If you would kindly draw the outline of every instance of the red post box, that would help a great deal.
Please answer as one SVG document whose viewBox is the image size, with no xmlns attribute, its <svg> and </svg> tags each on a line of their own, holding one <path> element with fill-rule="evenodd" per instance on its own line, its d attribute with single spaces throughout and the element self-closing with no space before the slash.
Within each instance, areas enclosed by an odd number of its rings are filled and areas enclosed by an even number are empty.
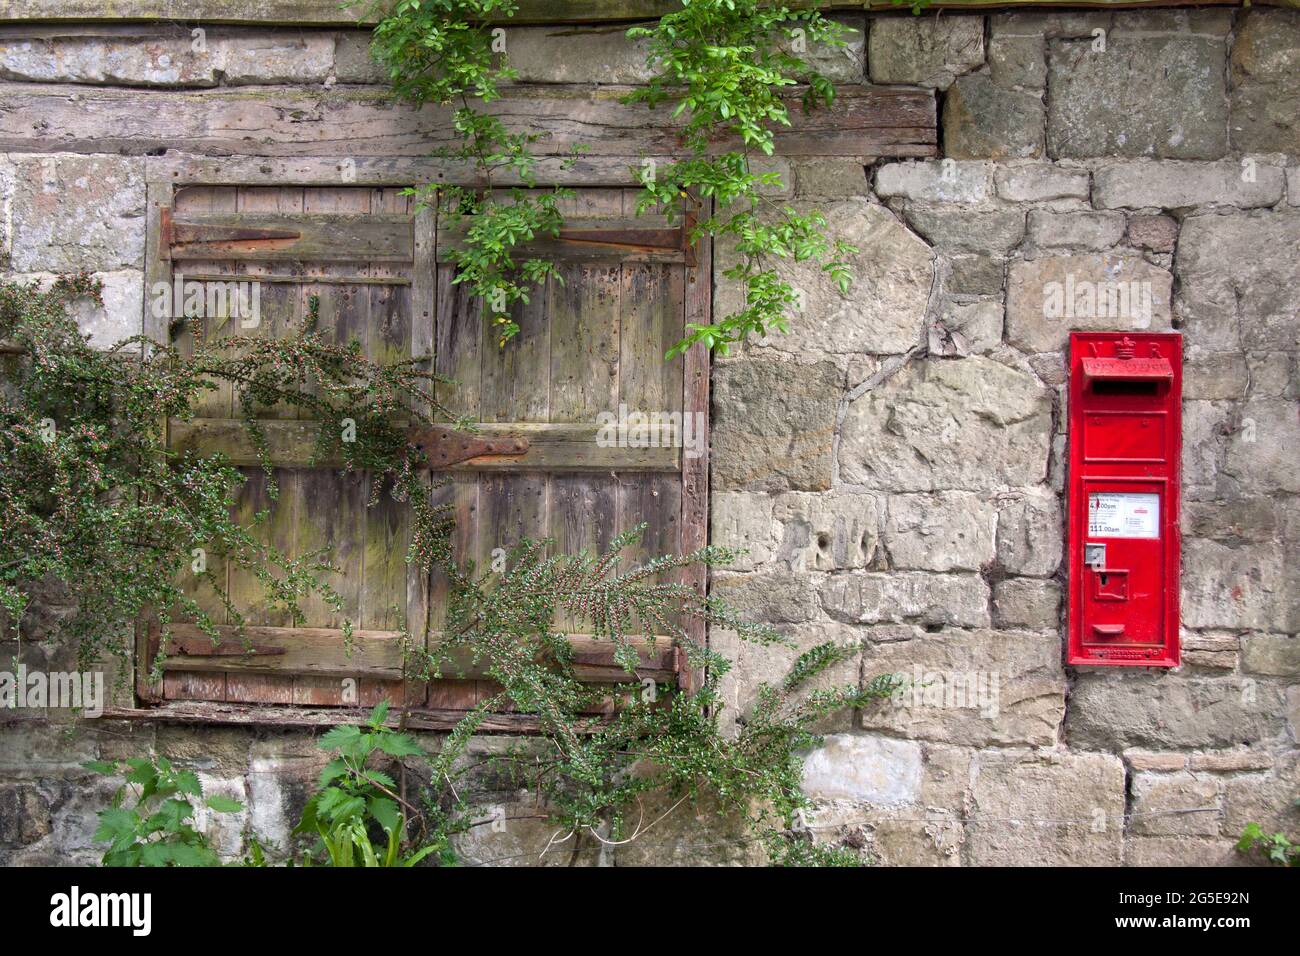
<svg viewBox="0 0 1300 956">
<path fill-rule="evenodd" d="M 1070 338 L 1069 444 L 1069 634 L 1067 662 L 1072 665 L 1177 666 L 1180 660 L 1179 627 L 1179 519 L 1182 353 L 1180 333 L 1073 332 Z"/>
</svg>

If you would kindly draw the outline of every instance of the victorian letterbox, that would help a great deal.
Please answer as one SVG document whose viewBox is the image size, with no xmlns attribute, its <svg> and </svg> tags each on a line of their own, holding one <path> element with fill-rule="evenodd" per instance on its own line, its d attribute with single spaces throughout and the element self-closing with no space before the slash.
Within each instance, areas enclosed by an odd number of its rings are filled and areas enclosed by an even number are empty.
<svg viewBox="0 0 1300 956">
<path fill-rule="evenodd" d="M 1179 662 L 1179 508 L 1182 356 L 1180 334 L 1074 332 L 1070 340 L 1069 443 L 1069 665 L 1177 666 Z"/>
</svg>

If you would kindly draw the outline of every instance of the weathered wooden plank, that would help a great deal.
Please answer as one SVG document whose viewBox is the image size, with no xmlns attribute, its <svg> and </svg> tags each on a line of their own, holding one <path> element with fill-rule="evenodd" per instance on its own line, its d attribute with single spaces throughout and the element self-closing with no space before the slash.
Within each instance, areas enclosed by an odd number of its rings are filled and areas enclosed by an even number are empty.
<svg viewBox="0 0 1300 956">
<path fill-rule="evenodd" d="M 236 673 L 305 675 L 316 678 L 334 678 L 330 683 L 337 685 L 340 678 L 400 681 L 403 663 L 400 631 L 358 629 L 353 632 L 350 657 L 340 628 L 246 626 L 241 637 L 233 626 L 220 626 L 221 643 L 214 648 L 209 637 L 193 625 L 175 625 L 172 647 L 177 651 L 169 655 L 163 665 L 166 673 L 199 674 Z M 573 648 L 574 670 L 581 679 L 596 682 L 617 682 L 635 679 L 617 664 L 611 642 L 583 634 L 567 636 Z M 649 640 L 638 637 L 629 640 L 643 661 L 636 678 L 671 679 L 674 659 L 672 639 L 664 636 Z M 478 679 L 486 676 L 486 667 L 463 648 L 439 653 L 440 633 L 431 635 L 432 653 L 441 659 L 445 679 Z M 261 651 L 239 655 L 238 650 L 249 646 Z"/>
<path fill-rule="evenodd" d="M 170 257 L 179 260 L 222 260 L 348 262 L 369 261 L 403 263 L 411 262 L 413 251 L 412 218 L 408 215 L 388 215 L 270 214 L 242 210 L 234 215 L 174 216 L 170 228 Z"/>
<path fill-rule="evenodd" d="M 369 717 L 369 709 L 332 708 L 327 710 L 292 707 L 258 707 L 194 701 L 173 701 L 157 707 L 139 708 L 105 708 L 104 717 L 111 720 L 128 720 L 148 723 L 210 726 L 221 725 L 246 727 L 327 729 L 349 720 L 361 724 Z M 443 708 L 425 707 L 390 716 L 386 726 L 425 731 L 445 731 L 453 728 L 464 718 L 468 708 Z M 539 730 L 540 722 L 534 715 L 501 713 L 490 715 L 479 724 L 479 732 L 495 734 L 531 734 Z M 574 727 L 576 733 L 592 733 L 602 726 L 602 720 L 594 719 L 588 722 L 577 722 Z M 461 684 L 472 682 L 447 682 Z"/>
<path fill-rule="evenodd" d="M 452 465 L 450 471 L 520 471 L 525 470 L 584 471 L 588 470 L 675 471 L 680 463 L 681 449 L 673 447 L 621 448 L 616 446 L 602 447 L 598 440 L 602 426 L 595 421 L 557 424 L 529 422 L 482 423 L 477 426 L 479 436 L 490 439 L 523 437 L 529 441 L 529 449 L 521 455 L 484 456 Z M 205 454 L 223 453 L 233 465 L 250 466 L 259 464 L 255 449 L 242 420 L 208 418 L 188 420 L 169 419 L 169 447 L 175 452 L 190 451 Z M 290 468 L 338 468 L 344 464 L 340 455 L 313 458 L 319 425 L 316 421 L 260 420 L 273 461 Z"/>
<path fill-rule="evenodd" d="M 147 174 L 157 180 L 210 185 L 238 185 L 256 183 L 291 183 L 310 185 L 407 186 L 418 184 L 475 185 L 481 181 L 481 174 L 471 163 L 420 156 L 358 156 L 346 162 L 336 157 L 265 157 L 231 156 L 218 159 L 170 149 L 164 154 L 145 157 Z M 671 156 L 610 155 L 577 157 L 537 157 L 535 182 L 567 186 L 635 186 L 639 181 L 643 163 L 647 158 L 662 166 L 672 162 Z M 502 186 L 516 186 L 524 183 L 509 169 L 495 171 L 493 181 Z"/>
<path fill-rule="evenodd" d="M 679 548 L 683 554 L 703 548 L 708 542 L 709 490 L 709 441 L 701 442 L 698 454 L 684 454 L 682 462 L 681 511 Z M 683 363 L 683 412 L 695 417 L 702 435 L 710 435 L 710 354 L 703 345 L 695 345 L 677 360 Z M 711 280 L 713 264 L 711 239 L 706 236 L 698 243 L 696 263 L 686 270 L 685 323 L 704 325 L 711 322 L 713 285 Z M 681 580 L 693 586 L 702 595 L 707 594 L 709 586 L 708 568 L 699 565 L 684 570 Z M 707 644 L 707 628 L 701 620 L 687 621 L 686 631 L 689 637 L 701 646 Z M 704 675 L 698 671 L 684 670 L 680 676 L 680 686 L 688 692 L 701 686 Z M 700 215 L 711 214 L 711 201 L 707 201 Z"/>
<path fill-rule="evenodd" d="M 312 26 L 369 26 L 374 19 L 359 7 L 345 7 L 334 0 L 116 0 L 110 5 L 101 0 L 0 0 L 0 22 L 33 20 L 68 21 L 171 20 L 234 24 Z M 652 20 L 678 9 L 679 0 L 519 0 L 517 14 L 498 22 L 506 24 L 589 23 Z M 1179 5 L 1198 6 L 1238 5 L 1237 0 L 939 0 L 926 9 L 959 11 L 1067 7 L 1093 7 L 1125 9 Z M 901 8 L 890 0 L 826 0 L 818 5 L 825 11 L 897 11 Z M 1253 0 L 1258 5 L 1295 7 L 1298 0 Z"/>
<path fill-rule="evenodd" d="M 618 392 L 620 267 L 616 264 L 561 263 L 558 268 L 563 284 L 551 279 L 551 418 L 553 422 L 596 422 L 601 412 L 616 413 Z"/>
<path fill-rule="evenodd" d="M 166 91 L 9 83 L 0 109 L 0 148 L 15 151 L 116 152 L 137 155 L 163 150 L 285 157 L 333 154 L 345 157 L 427 155 L 439 147 L 459 145 L 448 107 L 432 106 L 417 108 L 394 103 L 383 88 L 341 87 L 318 91 L 254 88 Z M 679 152 L 682 117 L 673 118 L 671 108 L 622 103 L 623 87 L 510 86 L 487 108 L 513 132 L 547 134 L 531 147 L 538 156 L 562 156 L 580 146 L 593 156 L 671 155 Z M 936 103 L 933 91 L 890 87 L 844 86 L 832 106 L 806 114 L 795 104 L 791 111 L 791 127 L 775 133 L 776 151 L 787 156 L 936 156 Z"/>
</svg>

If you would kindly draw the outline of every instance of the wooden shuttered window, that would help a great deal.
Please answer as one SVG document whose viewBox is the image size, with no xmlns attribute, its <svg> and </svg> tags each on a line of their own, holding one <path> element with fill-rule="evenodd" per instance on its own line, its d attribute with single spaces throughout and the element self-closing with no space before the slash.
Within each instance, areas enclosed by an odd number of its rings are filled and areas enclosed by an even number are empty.
<svg viewBox="0 0 1300 956">
<path fill-rule="evenodd" d="M 457 238 L 430 209 L 416 213 L 397 185 L 279 186 L 151 184 L 148 282 L 258 280 L 261 320 L 254 328 L 221 327 L 221 318 L 205 317 L 204 334 L 289 335 L 300 327 L 313 294 L 321 299 L 318 329 L 342 343 L 356 338 L 370 358 L 387 361 L 433 353 L 436 370 L 457 382 L 438 398 L 479 422 L 492 453 L 445 465 L 451 482 L 436 492 L 455 508 L 455 554 L 487 568 L 497 548 L 508 550 L 522 538 L 552 538 L 563 552 L 605 547 L 617 532 L 643 521 L 649 525 L 635 558 L 700 547 L 706 536 L 708 370 L 702 349 L 668 363 L 663 354 L 708 309 L 707 249 L 686 249 L 680 224 L 634 215 L 634 188 L 582 189 L 568 205 L 564 235 L 535 249 L 557 260 L 564 282 L 551 281 L 512 315 L 522 332 L 502 350 L 465 286 L 453 284 L 454 267 L 438 254 Z M 137 694 L 150 703 L 206 701 L 240 705 L 369 706 L 385 697 L 448 723 L 497 689 L 473 668 L 427 684 L 402 680 L 402 628 L 421 641 L 436 640 L 445 615 L 446 581 L 436 572 L 425 581 L 404 562 L 412 527 L 406 508 L 381 495 L 377 507 L 366 507 L 372 476 L 309 463 L 317 426 L 287 406 L 266 411 L 261 423 L 273 453 L 279 499 L 273 502 L 229 389 L 208 394 L 194 421 L 167 423 L 171 447 L 224 451 L 247 476 L 237 504 L 243 518 L 271 509 L 263 534 L 291 556 L 328 546 L 340 573 L 329 578 L 345 603 L 340 613 L 314 598 L 305 602 L 303 627 L 266 605 L 257 581 L 235 568 L 215 568 L 248 623 L 239 637 L 209 587 L 192 593 L 221 626 L 224 640 L 216 646 L 194 626 L 179 626 L 166 651 L 161 683 L 146 679 L 158 642 L 157 628 L 141 626 Z M 617 417 L 624 413 L 691 415 L 698 457 L 679 448 L 597 442 L 603 413 Z M 624 679 L 607 644 L 573 634 L 579 675 L 596 682 Z M 666 682 L 677 679 L 681 657 L 664 638 L 644 652 L 645 674 Z M 178 326 L 173 342 L 191 348 L 188 330 Z M 350 654 L 344 641 L 344 620 L 354 623 Z"/>
</svg>

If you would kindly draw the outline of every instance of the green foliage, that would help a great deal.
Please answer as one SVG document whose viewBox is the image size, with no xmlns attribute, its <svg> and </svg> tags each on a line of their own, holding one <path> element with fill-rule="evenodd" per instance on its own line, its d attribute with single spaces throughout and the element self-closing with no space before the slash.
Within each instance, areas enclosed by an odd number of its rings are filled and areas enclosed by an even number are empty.
<svg viewBox="0 0 1300 956">
<path fill-rule="evenodd" d="M 538 257 L 518 257 L 516 248 L 533 239 L 557 236 L 562 222 L 560 202 L 573 194 L 566 189 L 536 190 L 536 159 L 529 149 L 543 134 L 511 133 L 499 118 L 472 105 L 475 100 L 485 106 L 500 98 L 500 85 L 518 75 L 494 54 L 488 18 L 508 18 L 516 12 L 514 0 L 398 0 L 396 4 L 371 7 L 381 18 L 373 33 L 372 52 L 388 70 L 395 96 L 417 105 L 436 104 L 453 106 L 452 124 L 462 141 L 457 146 L 436 151 L 435 155 L 469 164 L 477 171 L 479 182 L 474 189 L 433 184 L 407 190 L 425 205 L 438 204 L 446 224 L 463 232 L 459 241 L 446 252 L 457 268 L 453 283 L 464 284 L 481 300 L 501 348 L 520 331 L 509 312 L 516 303 L 529 303 L 531 290 L 551 277 L 560 278 L 552 262 Z M 509 189 L 497 188 L 504 181 Z"/>
<path fill-rule="evenodd" d="M 374 708 L 364 728 L 344 724 L 327 731 L 317 745 L 335 755 L 320 774 L 319 788 L 305 805 L 303 816 L 294 832 L 319 836 L 317 855 L 333 867 L 410 867 L 439 849 L 439 845 L 427 845 L 404 855 L 407 828 L 406 803 L 397 791 L 399 785 L 391 776 L 372 765 L 372 757 L 380 753 L 396 760 L 424 754 L 412 737 L 383 727 L 389 707 L 386 701 Z"/>
<path fill-rule="evenodd" d="M 669 359 L 698 342 L 723 354 L 750 335 L 786 330 L 799 293 L 778 271 L 778 261 L 816 261 L 844 293 L 852 282 L 847 259 L 859 250 L 827 235 L 825 216 L 774 202 L 763 192 L 781 186 L 779 174 L 754 170 L 754 155 L 772 156 L 775 148 L 774 130 L 791 124 L 784 94 L 802 82 L 802 106 L 807 112 L 833 101 L 834 86 L 788 49 L 797 44 L 843 46 L 846 29 L 813 9 L 795 9 L 758 0 L 683 0 L 683 7 L 650 27 L 631 28 L 627 35 L 648 40 L 650 61 L 659 71 L 652 81 L 626 98 L 652 106 L 675 102 L 674 117 L 684 117 L 683 141 L 691 156 L 644 177 L 638 212 L 656 208 L 671 212 L 681 197 L 690 193 L 715 201 L 713 213 L 700 219 L 692 235 L 718 237 L 735 250 L 737 262 L 721 273 L 744 290 L 745 307 L 708 325 L 690 325 L 687 336 L 669 351 Z M 737 142 L 737 146 L 720 152 L 719 143 Z"/>
<path fill-rule="evenodd" d="M 194 801 L 202 801 L 211 810 L 218 813 L 236 813 L 244 808 L 239 801 L 217 795 L 203 799 L 201 783 L 192 771 L 174 769 L 170 761 L 161 756 L 156 759 L 132 758 L 123 763 L 95 761 L 83 765 L 89 770 L 111 776 L 125 775 L 125 782 L 115 793 L 110 806 L 98 813 L 99 824 L 93 836 L 95 842 L 111 844 L 102 857 L 102 866 L 113 867 L 215 866 L 221 863 L 203 834 L 193 827 Z M 133 806 L 125 806 L 130 796 L 135 798 Z"/>
<path fill-rule="evenodd" d="M 786 331 L 799 295 L 778 269 L 779 261 L 816 261 L 844 293 L 852 281 L 847 259 L 859 250 L 826 234 L 825 216 L 774 202 L 764 193 L 781 186 L 779 173 L 755 171 L 753 156 L 774 153 L 774 130 L 791 124 L 784 94 L 802 84 L 802 106 L 807 111 L 833 101 L 834 86 L 789 49 L 798 44 L 844 45 L 845 28 L 816 11 L 753 0 L 683 0 L 682 8 L 649 27 L 631 28 L 628 36 L 647 40 L 656 78 L 626 99 L 652 106 L 675 102 L 674 117 L 684 117 L 681 136 L 689 156 L 661 170 L 644 169 L 638 215 L 656 208 L 674 217 L 686 196 L 714 202 L 715 210 L 697 220 L 691 240 L 710 234 L 735 248 L 737 262 L 721 273 L 744 289 L 744 307 L 707 325 L 693 325 L 667 355 L 670 360 L 697 342 L 722 353 L 751 334 Z M 448 257 L 457 265 L 456 283 L 464 283 L 482 300 L 501 348 L 520 330 L 508 313 L 516 303 L 528 303 L 531 289 L 559 275 L 550 260 L 518 256 L 518 246 L 537 238 L 557 236 L 562 223 L 561 206 L 569 191 L 536 189 L 536 159 L 529 148 L 544 134 L 510 132 L 498 117 L 482 109 L 500 97 L 500 84 L 516 77 L 506 61 L 493 55 L 490 18 L 499 23 L 516 13 L 514 0 L 399 0 L 390 7 L 371 6 L 381 18 L 374 32 L 372 51 L 388 71 L 395 95 L 414 104 L 450 104 L 460 144 L 436 154 L 473 165 L 480 180 L 475 189 L 429 185 L 413 190 L 426 203 L 437 202 L 463 234 Z M 506 178 L 510 189 L 496 188 Z"/>
<path fill-rule="evenodd" d="M 1244 829 L 1236 847 L 1237 851 L 1246 855 L 1258 855 L 1271 864 L 1282 866 L 1300 866 L 1300 844 L 1295 844 L 1283 833 L 1266 834 L 1257 823 L 1249 823 Z"/>
<path fill-rule="evenodd" d="M 418 358 L 382 366 L 365 359 L 357 342 L 340 345 L 323 339 L 314 328 L 315 306 L 303 326 L 285 338 L 214 337 L 187 356 L 167 345 L 135 336 L 103 352 L 91 348 L 68 309 L 77 299 L 99 300 L 99 286 L 86 275 L 61 277 L 49 288 L 0 278 L 0 336 L 16 350 L 2 371 L 5 385 L 0 397 L 0 579 L 0 617 L 10 636 L 18 637 L 31 598 L 53 580 L 76 609 L 49 637 L 77 645 L 83 664 L 107 652 L 130 655 L 130 626 L 149 613 L 162 623 L 164 646 L 173 620 L 192 620 L 216 640 L 214 622 L 180 585 L 192 571 L 195 548 L 204 550 L 207 567 L 226 565 L 246 570 L 262 584 L 268 605 L 301 622 L 299 603 L 313 592 L 337 608 L 341 602 L 323 578 L 332 571 L 324 552 L 290 557 L 262 540 L 257 528 L 269 515 L 258 514 L 252 526 L 241 525 L 231 514 L 243 475 L 221 457 L 168 451 L 159 424 L 163 416 L 190 419 L 201 396 L 225 382 L 232 387 L 269 476 L 271 458 L 256 423 L 259 413 L 278 402 L 294 405 L 319 422 L 318 453 L 339 453 L 350 468 L 367 468 L 385 480 L 373 483 L 413 508 L 416 530 L 409 559 L 427 567 L 446 552 L 446 513 L 432 504 L 427 482 L 420 481 L 404 430 L 392 423 L 398 415 L 426 422 L 446 409 L 428 403 L 424 388 L 437 377 L 417 369 Z M 222 602 L 233 624 L 243 625 L 242 609 L 230 602 L 224 580 L 206 570 L 197 573 Z M 346 417 L 356 421 L 356 442 L 343 442 L 341 423 Z"/>
</svg>

